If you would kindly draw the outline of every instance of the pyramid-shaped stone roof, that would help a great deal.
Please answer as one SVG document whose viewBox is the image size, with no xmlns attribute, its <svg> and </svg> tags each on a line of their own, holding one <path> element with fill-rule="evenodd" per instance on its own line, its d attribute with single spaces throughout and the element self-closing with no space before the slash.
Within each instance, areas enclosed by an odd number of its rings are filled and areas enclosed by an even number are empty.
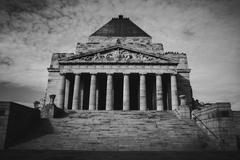
<svg viewBox="0 0 240 160">
<path fill-rule="evenodd" d="M 150 36 L 135 24 L 128 18 L 125 18 L 121 15 L 120 14 L 118 18 L 113 18 L 106 24 L 99 29 L 90 36 L 91 37 L 150 37 L 151 39 L 151 36 Z"/>
</svg>

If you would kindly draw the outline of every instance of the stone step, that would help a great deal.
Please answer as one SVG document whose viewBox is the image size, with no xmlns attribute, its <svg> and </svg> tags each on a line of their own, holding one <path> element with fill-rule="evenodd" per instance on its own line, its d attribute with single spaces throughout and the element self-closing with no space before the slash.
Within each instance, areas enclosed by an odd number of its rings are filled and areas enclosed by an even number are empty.
<svg viewBox="0 0 240 160">
<path fill-rule="evenodd" d="M 18 145 L 11 148 L 14 149 L 47 149 L 78 150 L 95 150 L 104 151 L 110 150 L 121 151 L 125 150 L 132 151 L 139 151 L 143 150 L 148 151 L 157 151 L 190 150 L 216 150 L 217 148 L 214 144 L 192 120 L 179 120 L 172 111 L 149 111 L 145 112 L 139 111 L 70 111 L 67 111 L 68 116 L 64 118 L 54 119 L 42 119 L 33 126 L 26 134 Z"/>
</svg>

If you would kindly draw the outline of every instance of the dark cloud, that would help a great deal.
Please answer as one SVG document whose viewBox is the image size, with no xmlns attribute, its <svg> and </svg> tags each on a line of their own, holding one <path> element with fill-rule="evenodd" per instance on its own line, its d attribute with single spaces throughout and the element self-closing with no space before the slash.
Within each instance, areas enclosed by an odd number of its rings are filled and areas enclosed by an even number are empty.
<svg viewBox="0 0 240 160">
<path fill-rule="evenodd" d="M 189 38 L 193 37 L 195 33 L 189 29 L 184 29 L 183 32 L 184 36 L 188 38 Z"/>
<path fill-rule="evenodd" d="M 1 54 L 0 57 L 0 66 L 4 66 L 4 65 L 9 67 L 9 66 L 13 65 L 14 61 L 9 57 L 1 57 Z"/>
<path fill-rule="evenodd" d="M 45 0 L 38 1 L 34 0 L 20 0 L 22 1 L 16 0 L 1 0 L 0 3 L 0 9 L 5 10 L 7 12 L 11 14 L 16 14 L 22 12 L 29 12 L 34 13 L 40 11 L 38 10 L 42 10 L 47 7 L 47 1 Z"/>
</svg>

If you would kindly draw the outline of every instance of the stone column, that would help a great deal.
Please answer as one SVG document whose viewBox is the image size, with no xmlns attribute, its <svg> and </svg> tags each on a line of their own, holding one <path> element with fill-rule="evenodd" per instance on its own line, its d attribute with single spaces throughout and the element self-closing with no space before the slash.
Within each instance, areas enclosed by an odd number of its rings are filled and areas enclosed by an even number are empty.
<svg viewBox="0 0 240 160">
<path fill-rule="evenodd" d="M 172 110 L 173 110 L 177 109 L 178 105 L 178 100 L 177 87 L 177 83 L 176 76 L 177 75 L 173 74 L 171 76 L 171 92 L 172 106 Z"/>
<path fill-rule="evenodd" d="M 156 77 L 156 98 L 157 106 L 157 110 L 164 110 L 163 101 L 163 95 L 162 82 L 162 78 L 161 74 L 157 74 Z"/>
<path fill-rule="evenodd" d="M 96 108 L 96 74 L 91 74 L 90 88 L 89 103 L 89 110 L 95 110 Z"/>
<path fill-rule="evenodd" d="M 140 74 L 140 110 L 142 111 L 147 110 L 146 95 L 146 81 L 145 74 Z"/>
<path fill-rule="evenodd" d="M 124 78 L 123 91 L 123 110 L 130 110 L 130 100 L 129 85 L 129 74 L 124 74 Z"/>
<path fill-rule="evenodd" d="M 80 86 L 80 74 L 76 74 L 75 77 L 74 85 L 73 94 L 73 100 L 72 109 L 74 110 L 78 110 L 79 108 L 79 94 L 80 90 L 79 92 Z"/>
<path fill-rule="evenodd" d="M 83 110 L 83 104 L 84 90 L 84 81 L 83 77 L 81 77 L 82 81 L 81 79 L 80 88 L 80 110 Z"/>
<path fill-rule="evenodd" d="M 106 110 L 113 110 L 113 79 L 112 74 L 108 74 L 107 77 L 107 82 L 106 97 Z"/>
<path fill-rule="evenodd" d="M 66 109 L 68 109 L 69 96 L 70 86 L 70 82 L 69 78 L 66 77 L 66 81 L 65 84 L 66 82 L 65 87 L 65 94 L 64 107 Z"/>
<path fill-rule="evenodd" d="M 66 76 L 65 74 L 61 74 L 60 77 L 60 86 L 58 96 L 58 106 L 56 107 L 63 109 L 64 109 L 64 105 L 65 91 Z"/>
<path fill-rule="evenodd" d="M 99 83 L 97 79 L 96 88 L 96 110 L 98 110 L 98 106 L 99 96 Z"/>
</svg>

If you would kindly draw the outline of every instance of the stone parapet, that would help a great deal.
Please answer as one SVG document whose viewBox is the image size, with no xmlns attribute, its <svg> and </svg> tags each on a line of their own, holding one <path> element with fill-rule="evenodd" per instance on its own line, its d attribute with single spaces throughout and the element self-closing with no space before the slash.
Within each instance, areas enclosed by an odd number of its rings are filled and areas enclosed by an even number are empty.
<svg viewBox="0 0 240 160">
<path fill-rule="evenodd" d="M 53 53 L 52 56 L 50 67 L 51 68 L 47 69 L 52 71 L 54 67 L 55 68 L 59 68 L 59 65 L 58 60 L 60 59 L 69 57 L 75 55 L 72 53 Z"/>
<path fill-rule="evenodd" d="M 93 36 L 89 37 L 88 42 L 91 43 L 95 43 L 95 44 L 99 43 L 103 44 L 105 43 L 109 44 L 112 43 L 116 43 L 117 40 L 119 40 L 123 43 L 136 43 L 147 44 L 151 44 L 152 42 L 152 41 L 151 37 L 126 37 L 128 38 L 120 37 L 102 37 L 96 36 L 98 37 L 91 37 Z"/>
<path fill-rule="evenodd" d="M 12 145 L 19 136 L 28 128 L 37 121 L 40 117 L 40 111 L 36 109 L 27 107 L 13 102 L 5 102 L 1 101 L 0 104 L 0 149 L 4 149 L 7 148 Z"/>
<path fill-rule="evenodd" d="M 147 43 L 133 42 L 126 42 L 121 40 L 118 44 L 123 46 L 130 47 L 133 49 L 137 49 L 143 51 L 145 51 L 149 53 L 156 54 L 162 54 L 164 53 L 163 49 L 163 45 L 160 43 Z M 78 43 L 76 49 L 76 53 L 74 54 L 83 54 L 83 55 L 89 52 L 96 50 L 107 48 L 116 44 L 117 39 L 115 39 L 115 41 L 109 43 L 103 42 L 94 42 L 82 43 Z"/>
<path fill-rule="evenodd" d="M 193 110 L 192 113 L 192 118 L 195 120 L 199 127 L 203 129 L 208 135 L 212 140 L 214 140 L 221 149 L 222 150 L 237 150 L 237 145 L 235 129 L 233 116 L 233 112 L 232 112 L 230 103 L 216 103 L 211 106 L 203 108 L 199 110 Z"/>
</svg>

